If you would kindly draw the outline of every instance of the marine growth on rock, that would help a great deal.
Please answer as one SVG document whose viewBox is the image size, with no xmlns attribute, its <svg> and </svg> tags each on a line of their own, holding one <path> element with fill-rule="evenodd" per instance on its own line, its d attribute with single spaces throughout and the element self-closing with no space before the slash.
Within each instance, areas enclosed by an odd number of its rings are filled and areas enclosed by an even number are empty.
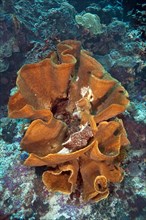
<svg viewBox="0 0 146 220">
<path fill-rule="evenodd" d="M 124 111 L 129 103 L 128 94 L 118 81 L 112 78 L 110 74 L 106 72 L 102 65 L 93 58 L 90 53 L 82 49 L 80 41 L 66 40 L 59 43 L 55 51 L 49 54 L 47 58 L 37 63 L 24 65 L 18 72 L 17 82 L 16 82 L 18 90 L 14 95 L 10 97 L 8 105 L 9 117 L 14 118 L 30 118 L 31 122 L 21 142 L 22 149 L 28 152 L 29 156 L 24 163 L 27 166 L 47 166 L 42 176 L 42 180 L 48 190 L 69 194 L 74 193 L 77 189 L 81 189 L 81 195 L 84 201 L 98 201 L 108 197 L 109 193 L 108 185 L 111 183 L 121 182 L 123 179 L 123 170 L 120 165 L 123 158 L 123 152 L 125 148 L 129 143 L 122 121 L 116 117 L 116 116 Z"/>
</svg>

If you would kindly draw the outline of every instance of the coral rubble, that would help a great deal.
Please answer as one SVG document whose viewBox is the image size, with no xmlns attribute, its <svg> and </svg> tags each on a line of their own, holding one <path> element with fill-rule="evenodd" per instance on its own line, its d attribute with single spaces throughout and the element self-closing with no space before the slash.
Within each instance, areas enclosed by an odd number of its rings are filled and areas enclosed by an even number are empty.
<svg viewBox="0 0 146 220">
<path fill-rule="evenodd" d="M 8 108 L 9 117 L 16 118 L 28 118 L 33 120 L 29 126 L 21 142 L 21 146 L 25 151 L 29 152 L 29 157 L 25 160 L 24 164 L 28 166 L 46 166 L 49 168 L 42 174 L 42 180 L 48 189 L 55 192 L 57 191 L 69 194 L 74 193 L 78 186 L 78 180 L 82 186 L 81 193 L 85 201 L 98 201 L 105 198 L 109 195 L 108 184 L 122 181 L 123 177 L 123 171 L 120 164 L 123 159 L 123 151 L 129 143 L 122 121 L 116 118 L 117 115 L 125 110 L 129 102 L 128 98 L 128 94 L 118 81 L 111 77 L 100 64 L 95 59 L 90 56 L 88 52 L 82 49 L 79 41 L 67 40 L 57 44 L 57 51 L 52 53 L 45 59 L 38 63 L 25 65 L 18 71 L 17 84 L 18 90 L 14 95 L 10 97 Z M 80 143 L 79 133 L 85 141 L 85 143 Z M 78 131 L 74 131 L 74 124 L 78 127 Z M 72 143 L 72 147 L 67 147 L 71 139 Z M 82 132 L 85 131 L 86 135 Z"/>
</svg>

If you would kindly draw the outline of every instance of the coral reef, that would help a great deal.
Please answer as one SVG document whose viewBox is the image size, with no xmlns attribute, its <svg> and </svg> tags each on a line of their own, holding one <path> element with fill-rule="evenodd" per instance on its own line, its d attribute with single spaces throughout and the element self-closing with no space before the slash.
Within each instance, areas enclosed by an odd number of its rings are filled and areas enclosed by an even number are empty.
<svg viewBox="0 0 146 220">
<path fill-rule="evenodd" d="M 10 99 L 8 105 L 9 117 L 16 118 L 28 118 L 34 121 L 29 126 L 21 142 L 21 146 L 25 151 L 29 152 L 29 157 L 26 159 L 24 164 L 28 166 L 47 166 L 48 170 L 43 173 L 42 179 L 47 188 L 55 192 L 58 191 L 68 194 L 75 192 L 78 180 L 83 186 L 82 194 L 85 201 L 91 200 L 98 201 L 108 196 L 109 192 L 107 184 L 110 182 L 120 182 L 123 178 L 123 171 L 119 164 L 123 159 L 123 151 L 129 143 L 122 122 L 116 118 L 109 121 L 105 121 L 114 117 L 125 110 L 129 102 L 126 90 L 114 79 L 108 74 L 100 64 L 85 51 L 81 49 L 80 41 L 67 40 L 57 44 L 57 52 L 52 52 L 50 57 L 38 63 L 25 65 L 18 72 L 17 84 L 18 90 Z M 74 130 L 72 123 L 78 119 L 78 132 L 71 134 L 70 130 Z M 81 139 L 75 139 L 80 134 Z M 68 145 L 71 139 L 72 147 Z"/>
<path fill-rule="evenodd" d="M 145 23 L 145 0 L 87 0 L 80 3 L 79 0 L 31 0 L 26 1 L 18 0 L 1 0 L 0 5 L 0 67 L 2 71 L 0 73 L 0 187 L 0 219 L 19 220 L 32 220 L 36 219 L 53 220 L 90 220 L 100 219 L 113 220 L 129 220 L 133 219 L 140 220 L 146 220 L 146 214 L 145 168 L 146 124 L 146 94 L 146 44 L 145 40 L 146 36 Z M 130 95 L 130 105 L 123 115 L 122 113 L 117 117 L 121 118 L 126 128 L 127 134 L 131 144 L 128 150 L 127 156 L 121 164 L 121 166 L 124 171 L 124 178 L 122 182 L 108 184 L 109 196 L 97 203 L 83 202 L 81 193 L 83 188 L 81 176 L 77 179 L 77 187 L 75 192 L 68 195 L 64 195 L 60 193 L 50 193 L 42 183 L 42 174 L 48 170 L 47 166 L 35 167 L 27 167 L 22 163 L 28 158 L 29 154 L 20 147 L 20 143 L 27 131 L 28 127 L 32 121 L 37 119 L 12 119 L 8 118 L 7 106 L 9 94 L 14 95 L 18 90 L 15 86 L 17 72 L 23 64 L 37 62 L 47 58 L 52 49 L 56 51 L 56 44 L 65 39 L 76 39 L 82 42 L 83 47 L 87 50 L 92 51 L 92 56 L 102 64 L 106 70 L 124 86 Z M 62 121 L 67 125 L 72 125 L 66 129 L 64 147 L 63 153 L 68 154 L 73 148 L 73 151 L 80 151 L 88 145 L 93 139 L 93 133 L 89 124 L 80 128 L 79 111 L 70 117 L 70 113 L 63 110 L 67 107 L 66 100 L 57 101 L 52 109 L 54 118 Z M 103 32 L 97 35 L 93 35 L 89 30 L 77 24 L 75 20 L 76 15 L 83 15 L 87 13 L 94 14 L 100 17 Z M 47 122 L 47 115 L 43 111 L 44 117 L 41 121 Z M 87 88 L 81 91 L 86 94 L 90 93 Z M 36 115 L 32 112 L 35 117 L 43 113 L 38 111 Z M 49 175 L 53 175 L 54 170 L 50 170 Z M 33 109 L 27 108 L 27 112 Z M 61 175 L 68 171 L 62 171 Z"/>
</svg>

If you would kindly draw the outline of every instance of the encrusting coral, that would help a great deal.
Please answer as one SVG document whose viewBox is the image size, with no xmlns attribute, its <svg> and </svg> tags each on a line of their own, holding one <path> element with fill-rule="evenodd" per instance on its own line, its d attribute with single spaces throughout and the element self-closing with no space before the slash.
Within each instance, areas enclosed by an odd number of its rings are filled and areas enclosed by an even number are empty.
<svg viewBox="0 0 146 220">
<path fill-rule="evenodd" d="M 129 102 L 126 90 L 122 87 L 118 81 L 113 78 L 105 70 L 102 65 L 95 60 L 88 52 L 82 49 L 79 41 L 69 40 L 65 40 L 57 45 L 56 51 L 49 54 L 47 58 L 37 63 L 24 65 L 18 72 L 17 83 L 18 90 L 16 94 L 10 97 L 8 105 L 9 117 L 14 118 L 28 118 L 32 120 L 21 142 L 21 147 L 29 153 L 29 157 L 25 160 L 24 164 L 28 166 L 45 166 L 49 169 L 43 173 L 42 178 L 43 182 L 49 190 L 62 192 L 68 194 L 74 193 L 79 186 L 83 188 L 81 193 L 84 201 L 98 201 L 107 197 L 109 193 L 108 184 L 122 181 L 123 177 L 123 171 L 120 164 L 123 159 L 123 151 L 129 143 L 122 121 L 115 117 L 125 110 Z"/>
</svg>

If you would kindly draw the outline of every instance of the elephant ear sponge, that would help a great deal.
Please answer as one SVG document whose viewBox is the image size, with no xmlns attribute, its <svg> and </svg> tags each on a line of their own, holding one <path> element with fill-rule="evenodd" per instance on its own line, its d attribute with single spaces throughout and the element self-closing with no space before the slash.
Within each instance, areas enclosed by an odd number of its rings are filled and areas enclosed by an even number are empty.
<svg viewBox="0 0 146 220">
<path fill-rule="evenodd" d="M 10 97 L 8 105 L 8 113 L 10 118 L 30 118 L 31 122 L 21 141 L 21 147 L 30 154 L 24 163 L 27 166 L 46 166 L 46 169 L 42 176 L 42 181 L 49 191 L 58 192 L 69 194 L 79 191 L 84 201 L 90 201 L 97 202 L 105 198 L 109 195 L 108 184 L 122 181 L 124 172 L 120 165 L 123 158 L 123 152 L 125 148 L 129 143 L 122 121 L 116 116 L 124 111 L 129 103 L 128 94 L 118 81 L 112 78 L 110 74 L 106 72 L 102 65 L 89 55 L 89 53 L 81 48 L 81 42 L 72 40 L 65 40 L 57 45 L 56 51 L 51 53 L 47 58 L 37 63 L 24 65 L 18 72 L 18 76 L 16 82 L 18 90 L 14 95 Z"/>
</svg>

